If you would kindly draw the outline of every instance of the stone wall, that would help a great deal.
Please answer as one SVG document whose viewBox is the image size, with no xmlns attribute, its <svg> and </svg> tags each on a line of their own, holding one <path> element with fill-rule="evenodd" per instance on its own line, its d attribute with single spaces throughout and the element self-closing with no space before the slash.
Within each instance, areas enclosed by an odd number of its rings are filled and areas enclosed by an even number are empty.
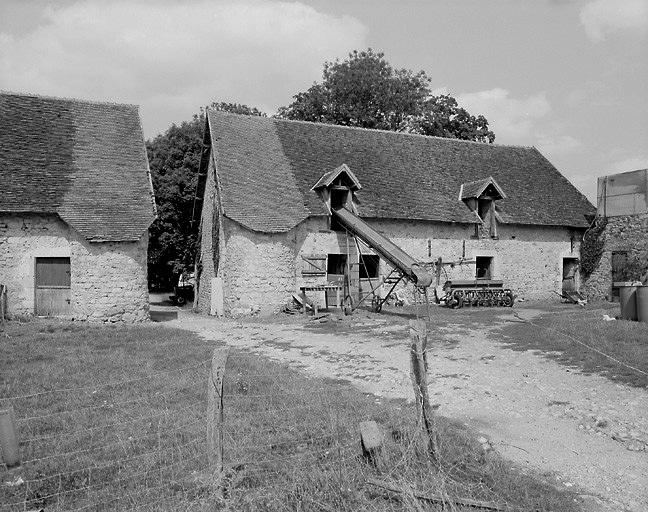
<svg viewBox="0 0 648 512">
<path fill-rule="evenodd" d="M 474 225 L 410 221 L 366 219 L 377 230 L 382 233 L 416 259 L 432 262 L 441 257 L 445 261 L 458 261 L 463 255 L 467 261 L 480 256 L 493 257 L 493 279 L 502 280 L 517 296 L 532 300 L 558 300 L 557 292 L 561 291 L 563 258 L 578 258 L 582 231 L 558 227 L 540 227 L 513 225 L 499 225 L 499 239 L 474 239 Z M 328 230 L 326 217 L 311 217 L 286 234 L 270 234 L 253 232 L 228 219 L 222 220 L 220 263 L 217 276 L 223 278 L 225 314 L 238 315 L 252 312 L 271 313 L 278 311 L 302 285 L 326 283 L 326 275 L 315 276 L 303 273 L 304 265 L 302 256 L 337 253 L 346 254 L 348 250 L 346 235 Z M 445 267 L 441 280 L 475 279 L 476 269 L 474 262 L 453 267 Z M 310 297 L 320 304 L 324 303 L 324 293 L 310 293 Z M 380 275 L 386 275 L 391 269 L 381 260 Z M 371 250 L 362 244 L 362 253 L 373 254 Z M 203 254 L 203 262 L 210 256 Z M 355 253 L 350 238 L 351 252 Z"/>
<path fill-rule="evenodd" d="M 583 287 L 584 292 L 590 299 L 602 299 L 610 296 L 612 284 L 612 252 L 621 251 L 627 251 L 629 259 L 633 257 L 638 257 L 648 262 L 648 213 L 634 215 L 609 217 L 604 233 L 604 247 L 603 254 L 597 268 L 587 279 Z"/>
<path fill-rule="evenodd" d="M 557 299 L 555 292 L 561 291 L 563 258 L 578 258 L 582 232 L 559 227 L 504 225 L 498 226 L 499 238 L 474 239 L 474 225 L 411 221 L 365 219 L 375 229 L 391 240 L 414 258 L 421 261 L 434 262 L 439 256 L 445 261 L 458 261 L 465 254 L 465 259 L 473 260 L 478 256 L 493 256 L 493 279 L 504 280 L 504 286 L 511 288 L 516 295 L 531 300 Z M 301 259 L 301 254 L 330 253 L 344 253 L 346 249 L 345 237 L 327 230 L 326 218 L 310 218 L 296 228 L 298 245 L 297 260 Z M 441 280 L 475 279 L 476 269 L 474 262 L 452 268 L 444 267 Z M 301 275 L 298 265 L 297 287 L 307 283 L 327 281 L 325 276 L 315 278 Z M 387 264 L 381 260 L 380 274 L 385 276 L 389 271 Z M 363 253 L 373 254 L 363 243 L 361 249 Z"/>
<path fill-rule="evenodd" d="M 35 306 L 35 257 L 70 257 L 71 283 L 70 288 L 72 312 L 71 317 L 76 320 L 140 322 L 148 319 L 148 295 L 146 271 L 148 236 L 145 232 L 139 242 L 89 243 L 55 215 L 23 214 L 0 215 L 0 281 L 8 286 L 8 310 L 11 315 L 33 315 Z"/>
<path fill-rule="evenodd" d="M 203 313 L 210 313 L 211 293 L 212 278 L 216 277 L 218 265 L 216 263 L 222 251 L 220 246 L 222 227 L 221 218 L 218 212 L 218 204 L 214 179 L 214 173 L 213 160 L 210 158 L 203 200 L 199 233 L 200 237 L 200 252 L 196 267 L 197 288 L 194 303 L 194 310 Z"/>
<path fill-rule="evenodd" d="M 236 316 L 253 313 L 268 314 L 276 312 L 286 303 L 288 298 L 295 292 L 295 232 L 270 234 L 250 231 L 234 221 L 225 218 L 223 224 L 224 249 L 220 255 L 220 262 L 217 276 L 223 279 L 224 309 L 226 315 Z"/>
</svg>

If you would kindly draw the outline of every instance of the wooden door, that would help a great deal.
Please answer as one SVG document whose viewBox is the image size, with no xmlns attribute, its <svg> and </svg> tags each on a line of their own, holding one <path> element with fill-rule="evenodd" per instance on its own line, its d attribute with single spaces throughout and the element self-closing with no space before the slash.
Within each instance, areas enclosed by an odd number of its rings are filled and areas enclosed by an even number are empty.
<svg viewBox="0 0 648 512">
<path fill-rule="evenodd" d="M 611 260 L 612 282 L 621 282 L 627 280 L 626 271 L 627 263 L 628 259 L 628 255 L 627 251 L 613 251 L 611 255 Z"/>
<path fill-rule="evenodd" d="M 70 271 L 70 258 L 60 257 L 40 257 L 36 258 L 35 279 L 35 314 L 39 316 L 59 316 L 71 314 Z"/>
</svg>

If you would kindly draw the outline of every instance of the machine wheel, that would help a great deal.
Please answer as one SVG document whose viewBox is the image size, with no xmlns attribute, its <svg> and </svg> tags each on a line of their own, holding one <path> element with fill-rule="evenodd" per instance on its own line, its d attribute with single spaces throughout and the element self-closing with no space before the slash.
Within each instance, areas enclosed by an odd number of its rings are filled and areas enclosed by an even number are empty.
<svg viewBox="0 0 648 512">
<path fill-rule="evenodd" d="M 512 307 L 514 303 L 514 296 L 511 291 L 503 295 L 502 301 L 502 305 L 506 307 Z"/>
<path fill-rule="evenodd" d="M 184 306 L 186 303 L 187 302 L 185 298 L 181 296 L 176 296 L 176 304 L 179 306 Z"/>
</svg>

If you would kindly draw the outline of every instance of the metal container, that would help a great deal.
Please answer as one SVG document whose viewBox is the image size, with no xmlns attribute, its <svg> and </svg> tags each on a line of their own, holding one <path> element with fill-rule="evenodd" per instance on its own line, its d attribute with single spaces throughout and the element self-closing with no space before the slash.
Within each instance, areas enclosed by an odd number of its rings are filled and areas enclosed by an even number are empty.
<svg viewBox="0 0 648 512">
<path fill-rule="evenodd" d="M 627 320 L 631 320 L 636 321 L 637 319 L 636 294 L 637 286 L 633 285 L 629 282 L 626 282 L 619 286 L 620 294 L 621 318 Z"/>
<path fill-rule="evenodd" d="M 637 317 L 640 322 L 648 323 L 648 284 L 643 286 L 638 286 L 636 290 L 636 301 Z"/>
</svg>

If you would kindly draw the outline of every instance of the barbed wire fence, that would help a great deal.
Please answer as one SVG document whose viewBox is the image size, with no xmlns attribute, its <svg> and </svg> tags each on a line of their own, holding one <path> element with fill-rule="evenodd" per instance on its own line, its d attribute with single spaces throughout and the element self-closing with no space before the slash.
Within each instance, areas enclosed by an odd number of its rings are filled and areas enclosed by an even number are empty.
<svg viewBox="0 0 648 512">
<path fill-rule="evenodd" d="M 213 510 L 217 503 L 235 510 L 353 510 L 353 500 L 364 494 L 367 484 L 388 493 L 387 499 L 362 502 L 362 510 L 419 510 L 417 501 L 435 502 L 454 510 L 463 505 L 491 510 L 516 510 L 506 503 L 513 497 L 486 484 L 476 468 L 465 462 L 463 444 L 470 445 L 466 436 L 456 437 L 449 446 L 448 426 L 439 428 L 425 392 L 427 388 L 427 328 L 424 320 L 410 323 L 412 376 L 416 405 L 392 411 L 382 455 L 374 460 L 360 447 L 359 424 L 371 419 L 370 409 L 356 410 L 358 403 L 320 380 L 293 379 L 294 369 L 260 360 L 251 365 L 236 350 L 216 363 L 211 359 L 134 378 L 0 397 L 0 466 L 0 512 L 138 510 Z M 17 438 L 19 464 L 12 465 L 7 449 L 7 418 Z M 467 495 L 482 501 L 461 499 Z M 479 458 L 482 452 L 467 451 Z M 420 493 L 432 489 L 435 495 Z M 304 509 L 299 503 L 313 503 Z"/>
<path fill-rule="evenodd" d="M 0 468 L 0 511 L 64 510 L 69 511 L 104 510 L 151 510 L 203 500 L 225 499 L 242 488 L 251 500 L 257 485 L 285 481 L 298 472 L 313 468 L 334 474 L 348 458 L 354 458 L 352 443 L 357 447 L 357 423 L 342 422 L 331 402 L 330 391 L 319 394 L 316 386 L 306 394 L 301 390 L 269 388 L 267 382 L 277 377 L 276 373 L 246 373 L 228 368 L 223 383 L 224 422 L 219 426 L 222 460 L 217 461 L 209 434 L 212 419 L 208 399 L 208 383 L 211 372 L 211 360 L 206 360 L 194 365 L 121 381 L 0 398 L 0 411 L 11 411 L 12 427 L 17 437 L 20 463 L 13 468 L 7 466 L 7 452 Z"/>
</svg>

